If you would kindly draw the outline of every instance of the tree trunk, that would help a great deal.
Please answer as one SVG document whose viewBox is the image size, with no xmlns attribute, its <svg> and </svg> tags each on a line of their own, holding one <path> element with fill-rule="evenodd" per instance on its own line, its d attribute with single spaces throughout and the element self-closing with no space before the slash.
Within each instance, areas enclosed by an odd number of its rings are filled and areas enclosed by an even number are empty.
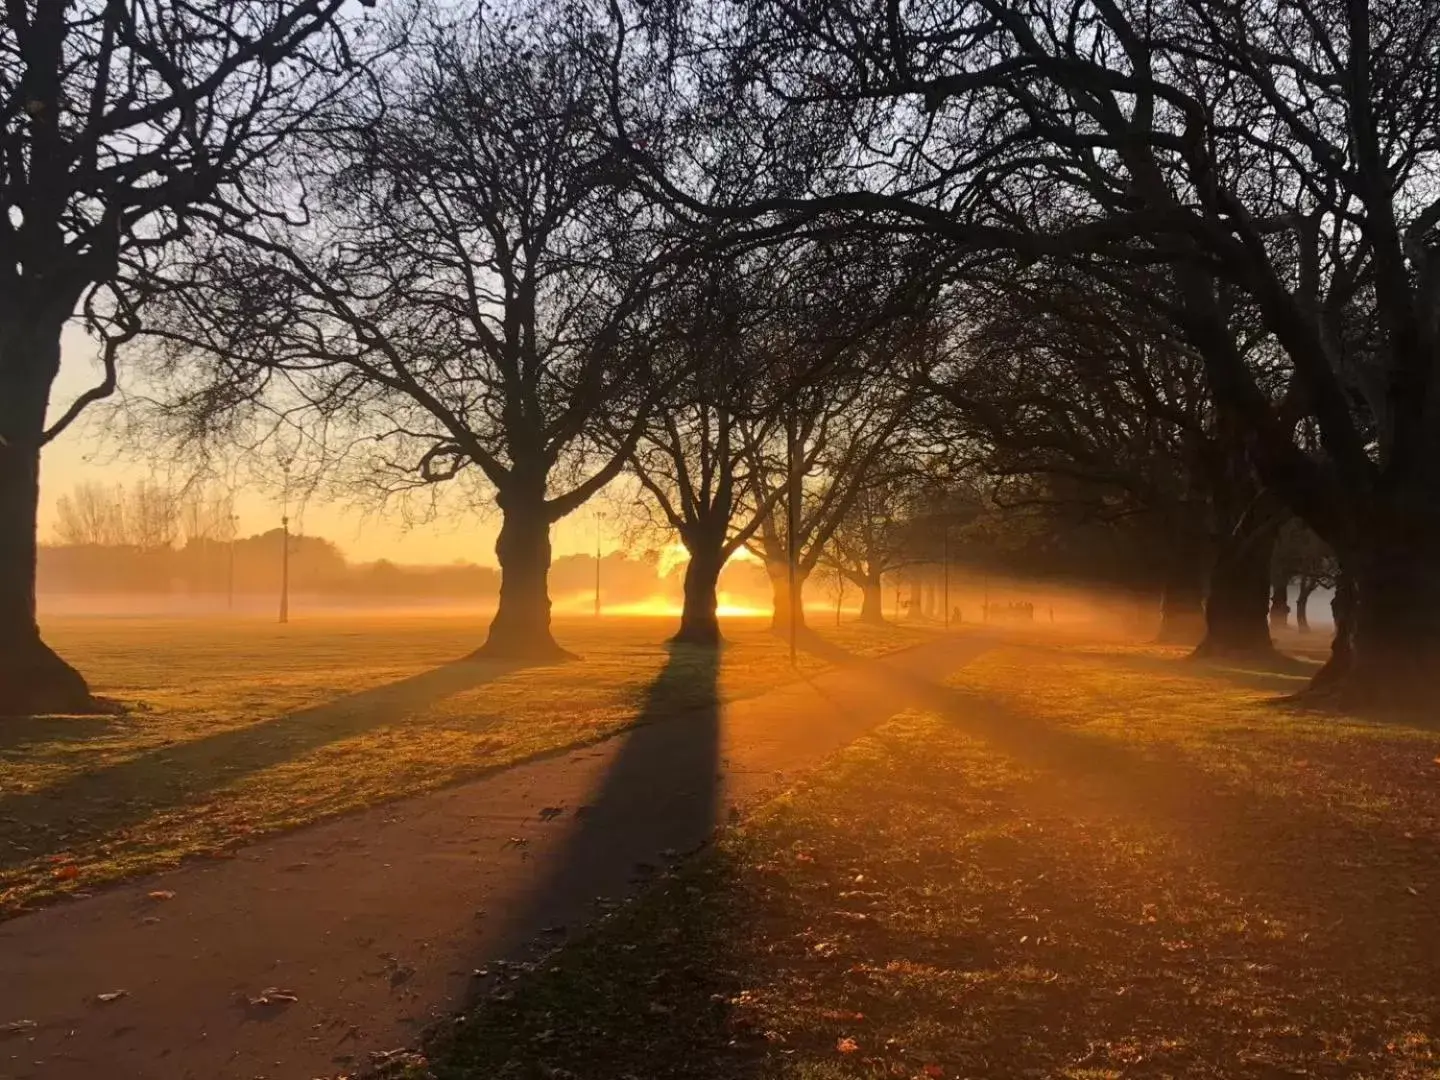
<svg viewBox="0 0 1440 1080">
<path fill-rule="evenodd" d="M 523 494 L 501 492 L 498 500 L 503 517 L 495 549 L 501 572 L 499 603 L 484 645 L 475 653 L 475 657 L 524 660 L 550 660 L 568 658 L 569 654 L 556 643 L 550 631 L 550 604 L 547 581 L 551 558 L 548 518 L 542 495 L 531 492 Z"/>
<path fill-rule="evenodd" d="M 1288 629 L 1290 608 L 1288 603 L 1289 583 L 1289 575 L 1282 572 L 1276 572 L 1271 583 L 1271 595 L 1269 611 L 1269 623 L 1272 631 L 1282 631 Z"/>
<path fill-rule="evenodd" d="M 879 575 L 867 576 L 862 588 L 862 605 L 859 617 L 860 622 L 872 625 L 883 625 L 885 621 L 883 615 L 883 598 L 882 583 Z"/>
<path fill-rule="evenodd" d="M 1163 588 L 1161 604 L 1161 622 L 1156 643 L 1193 646 L 1202 639 L 1204 632 L 1204 591 L 1199 553 L 1185 547 L 1178 547 L 1167 573 Z"/>
<path fill-rule="evenodd" d="M 923 618 L 922 596 L 921 585 L 917 578 L 912 578 L 909 585 L 909 596 L 907 614 L 910 619 L 914 620 Z"/>
<path fill-rule="evenodd" d="M 1334 593 L 1331 603 L 1332 618 L 1334 629 L 1330 656 L 1313 677 L 1306 693 L 1326 691 L 1341 683 L 1350 670 L 1352 657 L 1355 620 L 1356 594 L 1354 577 L 1343 565 L 1337 574 Z"/>
<path fill-rule="evenodd" d="M 0 327 L 0 481 L 0 715 L 104 712 L 102 705 L 93 698 L 84 679 L 41 640 L 36 615 L 36 570 L 40 451 L 50 387 L 59 365 L 59 326 L 52 332 L 7 323 Z"/>
<path fill-rule="evenodd" d="M 1310 626 L 1308 620 L 1308 601 L 1316 586 L 1315 579 L 1303 575 L 1299 580 L 1295 606 L 1296 625 L 1299 633 L 1310 633 Z"/>
<path fill-rule="evenodd" d="M 684 577 L 684 595 L 680 628 L 671 641 L 714 648 L 723 642 L 717 615 L 718 600 L 717 596 L 718 580 L 725 561 L 722 535 L 715 537 L 696 535 L 685 539 L 690 558 Z"/>
<path fill-rule="evenodd" d="M 1198 657 L 1238 657 L 1271 655 L 1274 651 L 1267 620 L 1271 562 L 1278 531 L 1274 527 L 1264 526 L 1238 536 L 1228 537 L 1221 545 L 1211 575 L 1205 608 L 1205 635 L 1193 654 Z"/>
<path fill-rule="evenodd" d="M 1319 685 L 1334 684 L 1343 705 L 1388 707 L 1433 707 L 1435 675 L 1440 668 L 1440 538 L 1416 534 L 1422 530 L 1402 525 L 1382 531 L 1375 529 L 1367 539 L 1367 549 L 1352 559 L 1353 588 L 1344 599 L 1338 586 L 1336 596 L 1336 637 L 1331 659 L 1314 680 Z"/>
<path fill-rule="evenodd" d="M 790 600 L 788 568 L 784 562 L 766 562 L 766 568 L 772 589 L 772 630 L 781 633 L 789 632 L 789 608 Z M 797 630 L 802 631 L 806 628 L 803 603 L 798 596 L 794 608 L 794 614 Z M 796 582 L 797 591 L 803 596 L 804 578 L 797 573 Z"/>
</svg>

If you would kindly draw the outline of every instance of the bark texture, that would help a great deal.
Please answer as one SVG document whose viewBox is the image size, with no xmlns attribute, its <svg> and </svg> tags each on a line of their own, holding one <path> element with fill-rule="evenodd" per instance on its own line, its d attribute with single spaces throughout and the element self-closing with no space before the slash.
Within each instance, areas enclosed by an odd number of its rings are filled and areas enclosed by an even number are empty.
<svg viewBox="0 0 1440 1080">
<path fill-rule="evenodd" d="M 702 535 L 692 535 L 685 540 L 690 556 L 684 576 L 684 594 L 680 628 L 673 638 L 674 642 L 715 648 L 723 642 L 718 619 L 718 580 L 724 564 L 723 535 L 718 538 Z"/>
<path fill-rule="evenodd" d="M 7 317 L 0 326 L 0 716 L 105 712 L 91 694 L 83 677 L 43 642 L 36 619 L 36 571 L 40 454 L 50 387 L 59 365 L 59 328 L 36 327 Z"/>
<path fill-rule="evenodd" d="M 859 620 L 864 623 L 872 625 L 883 625 L 885 621 L 883 613 L 883 593 L 881 579 L 877 576 L 866 578 L 862 583 L 862 602 Z"/>
<path fill-rule="evenodd" d="M 1195 650 L 1196 657 L 1209 658 L 1265 656 L 1274 652 L 1268 619 L 1271 561 L 1276 538 L 1276 528 L 1263 526 L 1226 538 L 1220 545 L 1210 578 L 1205 607 L 1205 636 Z"/>
<path fill-rule="evenodd" d="M 548 594 L 548 573 L 551 561 L 550 525 L 542 496 L 533 492 L 523 496 L 503 492 L 498 500 L 504 517 L 495 550 L 501 573 L 499 603 L 484 645 L 475 653 L 476 657 L 518 660 L 553 660 L 571 657 L 555 641 L 550 630 L 551 606 Z"/>
</svg>

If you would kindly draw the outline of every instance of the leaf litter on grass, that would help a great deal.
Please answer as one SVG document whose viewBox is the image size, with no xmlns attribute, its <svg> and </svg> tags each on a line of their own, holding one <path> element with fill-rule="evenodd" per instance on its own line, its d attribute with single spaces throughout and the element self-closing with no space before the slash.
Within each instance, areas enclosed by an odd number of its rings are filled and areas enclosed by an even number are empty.
<svg viewBox="0 0 1440 1080">
<path fill-rule="evenodd" d="M 429 1075 L 441 1080 L 542 1075 L 613 1080 L 626 1076 L 704 1080 L 1048 1076 L 1087 1080 L 1104 1077 L 1367 1076 L 1435 1080 L 1440 1058 L 1430 1026 L 1440 1011 L 1440 980 L 1432 940 L 1440 867 L 1402 835 L 1432 835 L 1440 804 L 1435 787 L 1399 766 L 1434 736 L 1343 723 L 1331 732 L 1276 712 L 1250 691 L 1210 678 L 1154 679 L 1098 653 L 1043 656 L 1002 649 L 960 673 L 956 712 L 901 715 L 846 751 L 825 769 L 736 829 L 645 897 L 507 987 L 504 1002 L 484 1002 L 431 1046 Z M 661 991 L 686 1039 L 658 1030 L 636 1002 L 635 986 Z M 1104 700 L 1104 722 L 1080 710 Z M 1420 894 L 1394 900 L 1396 881 Z"/>
</svg>

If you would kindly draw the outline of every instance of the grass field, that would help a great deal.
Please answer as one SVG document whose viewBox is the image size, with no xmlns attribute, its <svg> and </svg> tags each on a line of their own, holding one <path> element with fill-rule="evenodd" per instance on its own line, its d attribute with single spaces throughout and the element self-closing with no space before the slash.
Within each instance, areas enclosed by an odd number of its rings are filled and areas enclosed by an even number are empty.
<svg viewBox="0 0 1440 1080">
<path fill-rule="evenodd" d="M 929 711 L 902 714 L 718 843 L 717 847 L 581 941 L 516 979 L 430 1045 L 427 1075 L 445 1080 L 681 1078 L 688 1080 L 1015 1077 L 1113 1078 L 1124 1077 L 1440 1077 L 1440 737 L 1431 729 L 1354 722 L 1278 708 L 1272 700 L 1305 674 L 1195 667 L 1162 650 L 1009 645 L 987 652 L 931 697 Z"/>
<path fill-rule="evenodd" d="M 578 619 L 556 624 L 557 637 L 582 658 L 572 663 L 523 668 L 458 660 L 480 641 L 484 626 L 460 617 L 352 618 L 299 620 L 286 627 L 256 620 L 54 619 L 44 627 L 49 641 L 89 677 L 95 690 L 130 706 L 121 717 L 0 720 L 0 914 L 196 855 L 220 856 L 261 835 L 454 782 L 696 705 L 712 685 L 727 700 L 763 691 L 795 677 L 785 646 L 760 620 L 731 620 L 715 679 L 695 677 L 715 661 L 710 653 L 664 647 L 673 619 Z M 925 631 L 852 625 L 817 628 L 826 639 L 859 655 L 880 653 L 924 638 Z M 818 671 L 826 663 L 802 652 L 800 671 Z"/>
</svg>

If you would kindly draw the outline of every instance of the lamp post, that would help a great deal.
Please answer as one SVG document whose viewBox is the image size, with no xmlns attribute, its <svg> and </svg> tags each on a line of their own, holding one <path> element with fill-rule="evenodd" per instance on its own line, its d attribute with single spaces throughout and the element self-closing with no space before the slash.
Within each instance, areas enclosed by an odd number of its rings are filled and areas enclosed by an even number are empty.
<svg viewBox="0 0 1440 1080">
<path fill-rule="evenodd" d="M 282 541 L 281 582 L 279 608 L 279 624 L 287 624 L 289 620 L 289 559 L 290 553 L 288 507 L 288 497 L 290 477 L 290 464 L 287 460 L 284 464 L 284 479 L 282 499 Z"/>
<path fill-rule="evenodd" d="M 942 545 L 943 557 L 943 592 L 944 626 L 947 631 L 950 627 L 951 619 L 950 592 L 950 552 L 949 548 L 950 538 L 949 522 L 943 524 L 943 541 Z"/>
<path fill-rule="evenodd" d="M 797 647 L 799 600 L 797 593 L 797 572 L 798 490 L 799 486 L 796 468 L 796 421 L 793 406 L 787 409 L 786 439 L 787 443 L 787 595 L 789 642 L 789 656 L 792 667 L 797 666 Z"/>
</svg>

